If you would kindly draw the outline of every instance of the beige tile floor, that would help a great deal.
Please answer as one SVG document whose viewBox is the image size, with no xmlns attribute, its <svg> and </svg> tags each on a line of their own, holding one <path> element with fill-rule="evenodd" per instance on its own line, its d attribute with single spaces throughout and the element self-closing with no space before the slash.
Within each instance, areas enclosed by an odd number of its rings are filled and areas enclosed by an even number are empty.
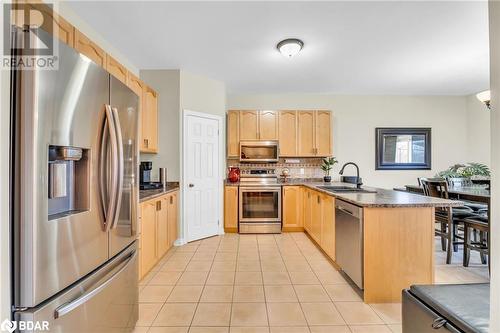
<svg viewBox="0 0 500 333">
<path fill-rule="evenodd" d="M 210 238 L 171 249 L 153 270 L 139 284 L 139 317 L 135 332 L 162 333 L 280 333 L 284 333 L 401 332 L 401 304 L 364 304 L 359 294 L 348 283 L 304 233 L 286 233 L 279 235 L 244 235 L 230 234 Z M 487 280 L 487 269 L 478 264 L 480 259 L 473 255 L 472 268 L 462 268 L 460 253 L 455 254 L 454 265 L 445 265 L 442 253 L 438 250 L 436 254 L 436 278 L 438 283 L 450 283 L 477 282 Z"/>
</svg>

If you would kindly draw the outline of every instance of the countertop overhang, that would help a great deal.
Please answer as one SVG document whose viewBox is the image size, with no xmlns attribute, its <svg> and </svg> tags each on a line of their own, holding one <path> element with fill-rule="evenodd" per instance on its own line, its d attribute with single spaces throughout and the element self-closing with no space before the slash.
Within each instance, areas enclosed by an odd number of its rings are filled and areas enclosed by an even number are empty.
<svg viewBox="0 0 500 333">
<path fill-rule="evenodd" d="M 285 186 L 303 186 L 323 193 L 348 202 L 361 207 L 397 208 L 424 207 L 459 207 L 464 205 L 462 201 L 436 198 L 406 192 L 363 186 L 364 189 L 375 191 L 377 193 L 353 193 L 331 192 L 321 188 L 321 186 L 349 186 L 355 188 L 354 184 L 338 182 L 334 182 L 328 183 L 322 182 L 317 179 L 289 179 L 286 181 L 279 181 L 276 185 Z M 238 186 L 242 184 L 238 182 L 233 183 L 226 181 L 226 185 L 231 186 Z"/>
</svg>

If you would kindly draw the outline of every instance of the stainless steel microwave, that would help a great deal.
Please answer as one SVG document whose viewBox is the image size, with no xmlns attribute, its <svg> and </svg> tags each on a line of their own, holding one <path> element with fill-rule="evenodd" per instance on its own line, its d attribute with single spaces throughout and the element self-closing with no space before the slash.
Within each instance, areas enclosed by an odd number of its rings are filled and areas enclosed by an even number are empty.
<svg viewBox="0 0 500 333">
<path fill-rule="evenodd" d="M 278 141 L 274 140 L 267 141 L 240 141 L 240 162 L 256 163 L 271 162 L 278 162 L 279 154 L 279 145 Z"/>
</svg>

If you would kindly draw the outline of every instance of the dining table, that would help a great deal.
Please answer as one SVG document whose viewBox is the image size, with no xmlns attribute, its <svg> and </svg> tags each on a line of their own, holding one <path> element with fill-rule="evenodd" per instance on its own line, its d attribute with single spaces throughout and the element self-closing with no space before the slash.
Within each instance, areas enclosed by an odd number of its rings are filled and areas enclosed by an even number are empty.
<svg viewBox="0 0 500 333">
<path fill-rule="evenodd" d="M 487 204 L 488 208 L 488 218 L 490 215 L 490 211 L 491 207 L 490 202 L 490 189 L 485 185 L 473 185 L 471 186 L 449 186 L 448 189 L 449 198 L 451 199 L 469 201 L 473 202 L 477 202 Z M 398 187 L 394 188 L 394 190 L 414 193 L 424 195 L 423 187 L 419 185 L 406 185 L 403 187 Z"/>
</svg>

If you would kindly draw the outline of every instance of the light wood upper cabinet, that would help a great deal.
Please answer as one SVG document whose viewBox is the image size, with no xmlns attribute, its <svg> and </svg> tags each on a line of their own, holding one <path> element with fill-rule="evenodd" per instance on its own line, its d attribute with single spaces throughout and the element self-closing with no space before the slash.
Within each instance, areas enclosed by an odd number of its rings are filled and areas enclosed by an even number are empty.
<svg viewBox="0 0 500 333">
<path fill-rule="evenodd" d="M 259 140 L 259 133 L 258 135 L 259 127 L 258 125 L 259 121 L 259 111 L 240 111 L 239 118 L 239 128 L 240 140 Z"/>
<path fill-rule="evenodd" d="M 298 155 L 302 157 L 311 157 L 315 156 L 315 111 L 298 111 L 298 141 L 297 145 Z"/>
<path fill-rule="evenodd" d="M 148 86 L 144 86 L 143 91 L 141 117 L 142 126 L 141 137 L 141 143 L 140 148 L 141 152 L 153 153 L 157 153 L 158 147 L 158 106 L 157 93 L 153 89 Z"/>
<path fill-rule="evenodd" d="M 332 117 L 330 111 L 316 111 L 315 130 L 316 135 L 315 139 L 316 145 L 316 155 L 323 157 L 332 155 L 332 134 L 331 125 Z"/>
<path fill-rule="evenodd" d="M 303 200 L 302 195 L 303 191 L 301 186 L 283 186 L 283 227 L 284 229 L 288 228 L 288 231 L 294 231 L 298 230 L 303 227 Z"/>
<path fill-rule="evenodd" d="M 178 237 L 178 202 L 177 193 L 179 192 L 175 192 L 167 196 L 168 200 L 168 244 L 169 248 L 173 246 Z"/>
<path fill-rule="evenodd" d="M 141 250 L 140 254 L 141 258 L 141 278 L 153 267 L 156 262 L 156 201 L 149 201 L 151 202 L 146 202 L 141 205 Z"/>
<path fill-rule="evenodd" d="M 34 9 L 38 10 L 43 16 L 43 21 L 41 22 L 41 26 L 45 31 L 50 32 L 61 41 L 68 45 L 72 47 L 74 46 L 74 27 L 70 23 L 60 16 L 50 7 L 45 4 L 41 3 L 28 3 L 27 5 Z"/>
<path fill-rule="evenodd" d="M 240 111 L 233 110 L 228 111 L 227 126 L 227 131 L 228 135 L 227 142 L 228 158 L 239 158 L 239 144 L 240 140 L 278 140 L 280 147 L 279 157 L 323 157 L 332 156 L 333 152 L 332 114 L 331 111 L 325 110 L 316 111 L 312 110 L 301 110 L 297 111 L 289 110 L 276 111 L 272 110 L 248 110 Z"/>
<path fill-rule="evenodd" d="M 126 83 L 127 85 L 139 98 L 142 102 L 142 97 L 143 91 L 145 87 L 145 83 L 136 76 L 131 72 L 127 70 L 127 79 Z"/>
<path fill-rule="evenodd" d="M 227 153 L 228 157 L 238 158 L 239 156 L 239 111 L 228 111 L 227 116 Z"/>
<path fill-rule="evenodd" d="M 224 226 L 226 232 L 237 232 L 238 228 L 238 186 L 225 186 L 224 197 Z"/>
<path fill-rule="evenodd" d="M 259 112 L 259 126 L 258 133 L 259 133 L 258 138 L 261 140 L 278 140 L 278 111 L 264 110 Z"/>
<path fill-rule="evenodd" d="M 169 223 L 168 208 L 168 202 L 167 197 L 162 197 L 160 200 L 156 201 L 157 216 L 156 217 L 156 255 L 157 259 L 161 258 L 165 254 L 169 248 L 168 221 Z"/>
<path fill-rule="evenodd" d="M 127 77 L 128 73 L 127 69 L 111 56 L 107 55 L 106 60 L 106 65 L 105 69 L 112 75 L 122 82 L 122 83 L 127 84 Z"/>
<path fill-rule="evenodd" d="M 280 111 L 278 125 L 279 123 L 279 128 L 278 132 L 279 134 L 280 156 L 286 157 L 290 157 L 297 156 L 298 151 L 297 146 L 297 111 Z"/>
<path fill-rule="evenodd" d="M 97 64 L 105 68 L 106 64 L 106 54 L 102 48 L 101 48 L 95 43 L 77 29 L 75 27 L 74 42 L 74 46 L 76 50 L 86 56 Z"/>
<path fill-rule="evenodd" d="M 322 212 L 321 235 L 321 247 L 329 257 L 333 260 L 335 260 L 335 198 L 328 195 L 322 195 Z"/>
</svg>

